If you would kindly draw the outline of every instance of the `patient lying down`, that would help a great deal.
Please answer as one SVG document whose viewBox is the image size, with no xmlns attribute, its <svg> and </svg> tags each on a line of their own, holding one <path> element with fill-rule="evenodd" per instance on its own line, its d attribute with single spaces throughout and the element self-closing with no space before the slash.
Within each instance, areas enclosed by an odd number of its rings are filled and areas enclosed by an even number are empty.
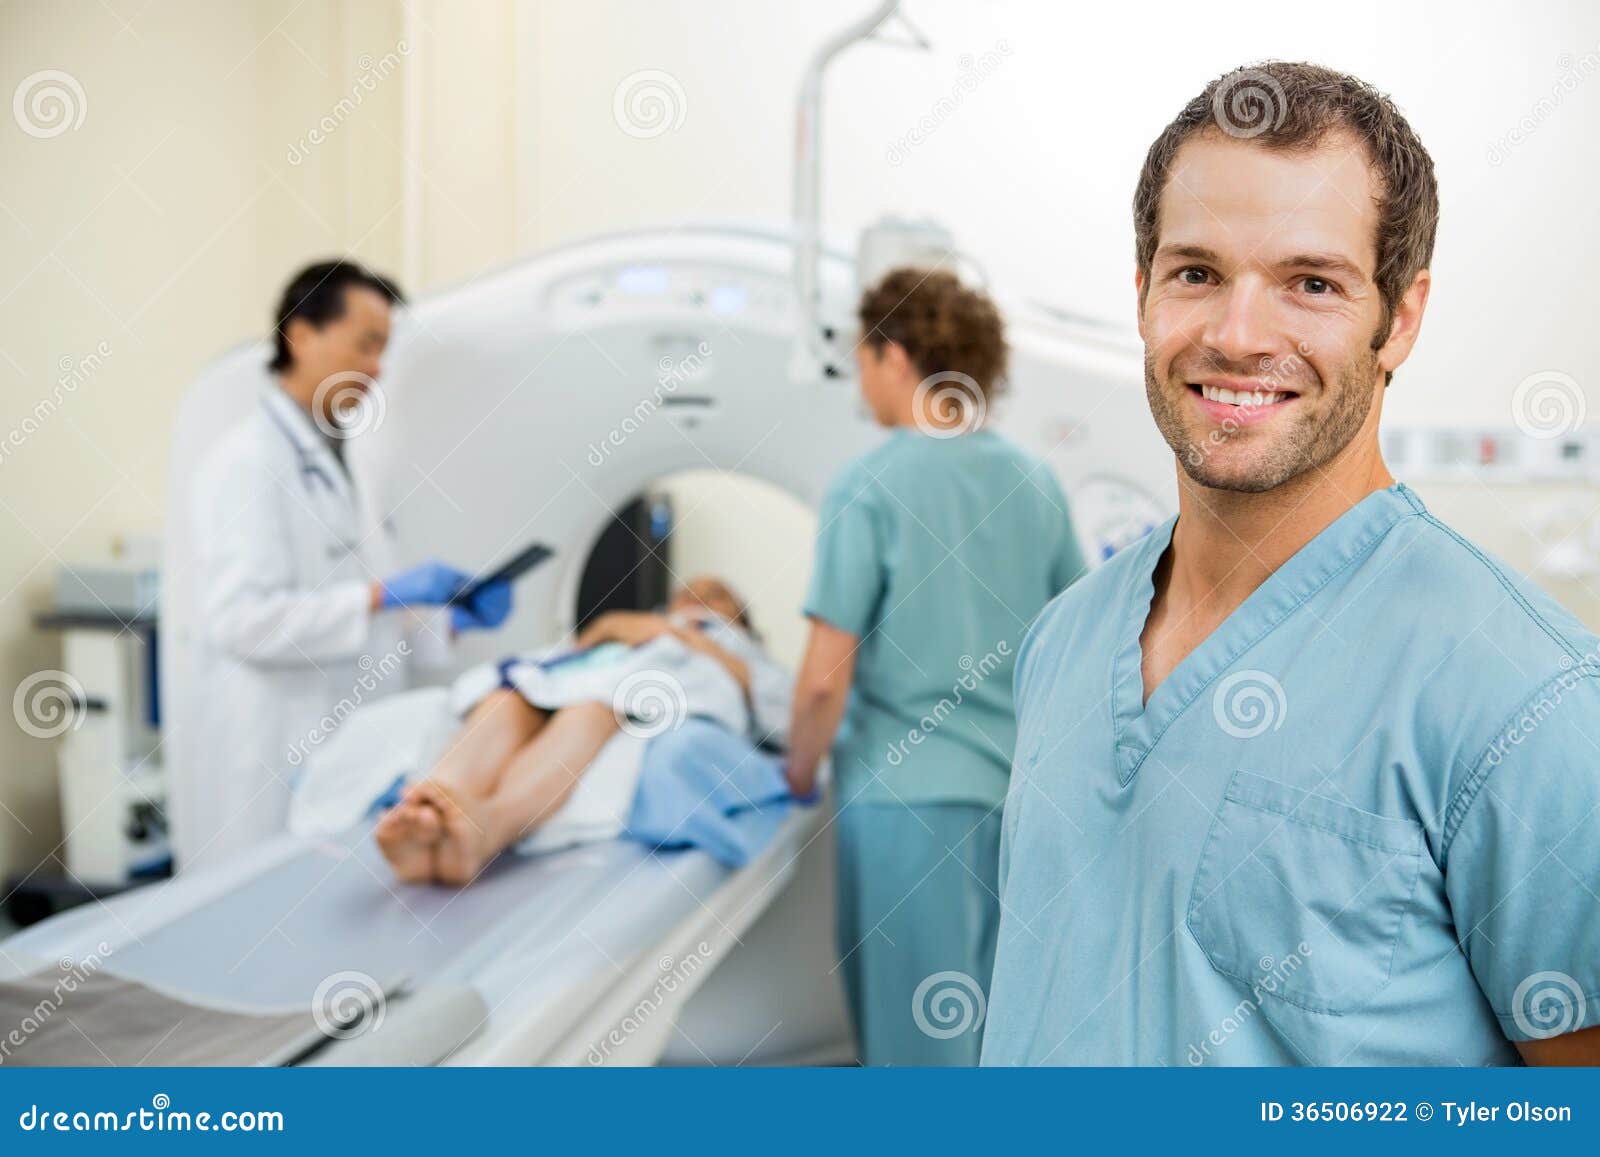
<svg viewBox="0 0 1600 1157">
<path fill-rule="evenodd" d="M 663 613 L 613 612 L 599 616 L 579 634 L 570 661 L 587 667 L 578 700 L 536 706 L 538 679 L 516 679 L 516 662 L 501 665 L 502 683 L 474 706 L 426 779 L 408 786 L 399 803 L 382 817 L 374 830 L 377 844 L 401 881 L 468 885 L 497 854 L 529 835 L 561 808 L 606 744 L 631 723 L 623 696 L 609 693 L 605 672 L 617 659 L 671 637 L 693 654 L 686 659 L 697 677 L 673 681 L 683 698 L 676 708 L 688 715 L 717 711 L 700 699 L 734 704 L 755 739 L 782 742 L 789 694 L 788 675 L 767 657 L 750 635 L 747 612 L 734 592 L 719 579 L 702 577 L 683 585 Z"/>
</svg>

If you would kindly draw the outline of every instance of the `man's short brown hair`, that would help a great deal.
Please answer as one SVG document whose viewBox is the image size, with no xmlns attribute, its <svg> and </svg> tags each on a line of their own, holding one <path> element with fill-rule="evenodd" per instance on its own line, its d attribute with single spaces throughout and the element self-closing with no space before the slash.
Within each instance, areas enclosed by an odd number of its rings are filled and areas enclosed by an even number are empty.
<svg viewBox="0 0 1600 1157">
<path fill-rule="evenodd" d="M 1308 150 L 1318 146 L 1332 133 L 1347 132 L 1362 143 L 1379 181 L 1375 281 L 1383 302 L 1383 317 L 1372 346 L 1379 349 L 1388 338 L 1395 310 L 1417 274 L 1431 263 L 1439 212 L 1437 186 L 1431 157 L 1390 98 L 1353 76 L 1308 63 L 1271 61 L 1231 71 L 1208 84 L 1157 137 L 1147 154 L 1134 197 L 1136 259 L 1147 286 L 1159 235 L 1160 201 L 1177 151 L 1192 137 L 1205 132 L 1218 132 L 1275 150 Z"/>
<path fill-rule="evenodd" d="M 1008 355 L 1001 313 L 986 293 L 963 285 L 954 274 L 907 267 L 893 270 L 863 293 L 858 310 L 863 342 L 878 352 L 890 340 L 901 346 L 924 379 L 939 374 L 959 373 L 971 378 L 986 398 L 1003 391 Z"/>
</svg>

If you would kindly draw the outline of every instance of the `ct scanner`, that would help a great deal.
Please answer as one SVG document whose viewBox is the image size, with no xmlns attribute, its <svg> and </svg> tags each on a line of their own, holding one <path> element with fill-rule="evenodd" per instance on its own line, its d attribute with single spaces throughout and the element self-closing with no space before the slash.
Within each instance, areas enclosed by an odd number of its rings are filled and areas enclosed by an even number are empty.
<svg viewBox="0 0 1600 1157">
<path fill-rule="evenodd" d="M 834 972 L 830 828 L 826 806 L 797 810 L 752 863 L 729 870 L 699 850 L 663 852 L 620 840 L 536 856 L 505 856 L 467 890 L 395 885 L 363 826 L 332 840 L 288 834 L 225 863 L 58 915 L 5 941 L 0 988 L 47 981 L 57 967 L 93 974 L 110 1036 L 132 1023 L 175 1026 L 149 1051 L 136 1035 L 125 1063 L 530 1064 L 833 1062 L 853 1057 Z M 488 567 L 535 539 L 555 545 L 556 558 L 518 583 L 516 610 L 500 632 L 458 640 L 457 668 L 559 637 L 571 628 L 586 558 L 614 513 L 667 474 L 708 467 L 764 479 L 814 509 L 835 470 L 883 436 L 864 415 L 850 371 L 857 287 L 895 257 L 943 261 L 952 255 L 906 247 L 903 223 L 867 231 L 857 260 L 820 244 L 816 149 L 821 72 L 833 55 L 874 30 L 896 7 L 891 0 L 822 47 L 803 86 L 793 228 L 698 225 L 608 235 L 549 251 L 401 310 L 371 430 L 352 443 L 347 458 L 360 490 L 395 525 L 401 563 L 435 557 Z M 1131 334 L 997 294 L 1013 349 L 1009 391 L 988 413 L 990 424 L 1042 458 L 1061 475 L 1087 555 L 1098 561 L 1146 531 L 1174 506 L 1171 458 L 1147 416 L 1139 345 Z M 267 344 L 254 343 L 219 358 L 188 393 L 176 421 L 170 494 L 182 503 L 198 453 L 247 410 L 266 381 Z M 177 518 L 169 523 L 162 602 L 164 702 L 187 703 L 187 545 Z M 167 763 L 207 758 L 184 746 L 182 719 L 168 719 Z M 91 1055 L 55 1057 L 50 1063 L 100 1063 Z"/>
</svg>

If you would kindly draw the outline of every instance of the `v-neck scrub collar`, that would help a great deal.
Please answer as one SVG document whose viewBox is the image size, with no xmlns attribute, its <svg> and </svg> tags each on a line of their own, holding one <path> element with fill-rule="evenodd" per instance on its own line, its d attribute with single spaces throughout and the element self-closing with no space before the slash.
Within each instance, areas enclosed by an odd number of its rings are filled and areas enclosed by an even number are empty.
<svg viewBox="0 0 1600 1157">
<path fill-rule="evenodd" d="M 1173 721 L 1247 650 L 1258 643 L 1343 569 L 1370 552 L 1401 519 L 1426 512 L 1417 496 L 1402 483 L 1368 495 L 1333 522 L 1277 569 L 1156 687 L 1148 702 L 1144 700 L 1141 640 L 1154 595 L 1154 570 L 1171 543 L 1176 517 L 1151 532 L 1137 548 L 1142 554 L 1122 596 L 1121 645 L 1113 658 L 1111 708 L 1118 782 L 1126 787 Z"/>
</svg>

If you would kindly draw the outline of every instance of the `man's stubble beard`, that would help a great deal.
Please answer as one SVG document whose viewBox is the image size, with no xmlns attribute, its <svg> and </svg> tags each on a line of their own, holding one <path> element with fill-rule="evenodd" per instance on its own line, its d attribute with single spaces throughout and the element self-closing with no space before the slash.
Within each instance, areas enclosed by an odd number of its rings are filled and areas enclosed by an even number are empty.
<svg viewBox="0 0 1600 1157">
<path fill-rule="evenodd" d="M 1232 432 L 1224 428 L 1195 437 L 1189 429 L 1187 384 L 1181 384 L 1179 397 L 1158 382 L 1148 350 L 1144 362 L 1147 397 L 1155 423 L 1186 473 L 1196 484 L 1213 489 L 1244 493 L 1262 493 L 1274 489 L 1304 473 L 1322 467 L 1348 445 L 1368 419 L 1375 397 L 1372 386 L 1377 372 L 1377 351 L 1369 348 L 1339 368 L 1330 409 L 1313 411 L 1304 392 L 1298 404 L 1303 411 L 1271 438 L 1270 445 L 1242 468 L 1218 462 L 1218 453 L 1238 438 L 1254 436 L 1259 432 L 1245 425 Z M 1330 398 L 1329 390 L 1319 389 L 1318 398 Z M 1280 418 L 1271 424 L 1285 425 Z"/>
</svg>

